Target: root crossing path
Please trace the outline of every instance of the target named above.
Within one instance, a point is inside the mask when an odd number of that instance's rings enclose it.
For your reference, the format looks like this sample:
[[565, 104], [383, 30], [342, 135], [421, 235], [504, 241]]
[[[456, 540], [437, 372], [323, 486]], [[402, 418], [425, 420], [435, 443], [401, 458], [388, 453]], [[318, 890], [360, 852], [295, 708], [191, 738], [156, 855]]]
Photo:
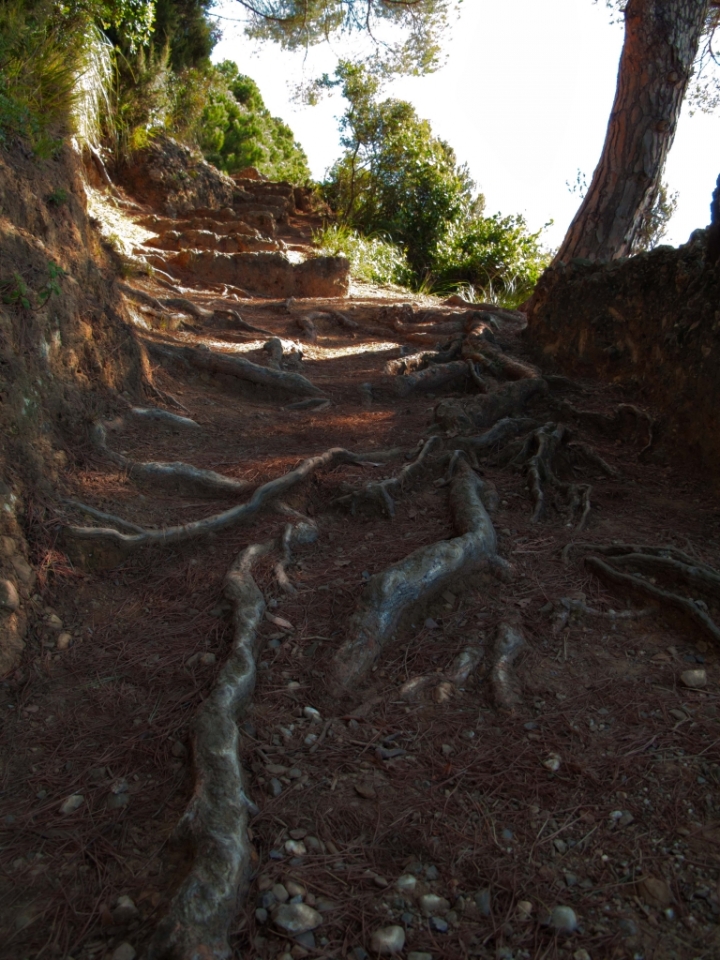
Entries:
[[[88, 423], [87, 443], [72, 453], [62, 484], [29, 520], [38, 573], [27, 659], [0, 687], [3, 716], [0, 957], [86, 960], [361, 959], [387, 954], [417, 960], [652, 957], [681, 958], [720, 956], [718, 661], [720, 589], [717, 503], [702, 483], [656, 444], [654, 412], [611, 386], [545, 375], [527, 349], [520, 314], [353, 285], [348, 298], [267, 299], [203, 277], [202, 257], [175, 252], [163, 260], [160, 240], [152, 253], [157, 278], [137, 275], [123, 281], [148, 358], [147, 395], [118, 402], [117, 417]], [[308, 255], [312, 218], [292, 212], [272, 242], [301, 260]], [[222, 239], [223, 221], [207, 214], [205, 230]]]

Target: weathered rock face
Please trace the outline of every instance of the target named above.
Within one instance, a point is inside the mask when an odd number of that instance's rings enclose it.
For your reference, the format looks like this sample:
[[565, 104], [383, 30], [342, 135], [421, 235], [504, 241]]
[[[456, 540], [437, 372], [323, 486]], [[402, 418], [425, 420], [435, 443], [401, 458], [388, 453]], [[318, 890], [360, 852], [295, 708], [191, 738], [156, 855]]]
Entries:
[[134, 196], [171, 216], [183, 214], [201, 207], [215, 210], [230, 206], [237, 188], [233, 180], [206, 162], [201, 155], [167, 137], [158, 137], [146, 148], [133, 155], [132, 161], [120, 171], [121, 180]]
[[665, 420], [661, 427], [662, 442], [694, 455], [705, 465], [712, 468], [720, 464], [720, 265], [706, 262], [706, 231], [696, 231], [687, 244], [679, 248], [659, 247], [645, 254], [605, 264], [578, 260], [546, 271], [537, 287], [529, 315], [527, 339], [544, 357], [544, 366], [554, 365], [568, 373], [611, 379], [631, 386], [639, 401], [646, 400], [664, 412]]
[[231, 284], [258, 295], [277, 298], [298, 297], [329, 298], [346, 296], [349, 288], [349, 262], [343, 257], [323, 257], [312, 259], [300, 264], [292, 264], [281, 253], [249, 253], [225, 254], [212, 251], [184, 251], [167, 262], [206, 281]]

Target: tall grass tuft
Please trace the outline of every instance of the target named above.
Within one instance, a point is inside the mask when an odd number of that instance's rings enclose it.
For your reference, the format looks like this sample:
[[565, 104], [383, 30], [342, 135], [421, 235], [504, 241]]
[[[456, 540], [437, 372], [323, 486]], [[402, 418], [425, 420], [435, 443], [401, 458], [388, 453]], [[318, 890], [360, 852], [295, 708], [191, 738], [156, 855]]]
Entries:
[[407, 286], [413, 277], [402, 247], [378, 236], [364, 236], [344, 225], [335, 224], [327, 225], [313, 233], [313, 240], [319, 256], [345, 256], [350, 262], [351, 275], [356, 278], [381, 285], [394, 285]]
[[62, 139], [72, 130], [72, 111], [78, 96], [78, 77], [82, 70], [83, 36], [76, 31], [62, 29], [60, 22], [54, 17], [54, 5], [48, 2], [32, 5], [32, 10], [18, 0], [0, 3], [0, 145], [18, 137], [28, 142], [38, 156], [48, 156], [58, 149]]
[[114, 77], [113, 46], [104, 34], [96, 26], [91, 25], [86, 33], [79, 60], [75, 94], [72, 110], [75, 132], [78, 140], [95, 150], [99, 148], [105, 134], [113, 132], [114, 126], [112, 122]]

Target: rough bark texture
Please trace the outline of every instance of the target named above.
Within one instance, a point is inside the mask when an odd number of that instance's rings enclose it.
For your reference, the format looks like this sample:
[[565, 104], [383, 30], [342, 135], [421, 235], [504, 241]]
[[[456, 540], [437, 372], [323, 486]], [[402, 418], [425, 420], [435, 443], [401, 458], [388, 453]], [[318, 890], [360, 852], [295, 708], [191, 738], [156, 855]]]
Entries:
[[651, 403], [665, 415], [654, 433], [656, 454], [676, 447], [711, 469], [720, 465], [720, 265], [709, 263], [706, 255], [707, 231], [697, 231], [688, 244], [677, 249], [662, 247], [624, 261], [605, 265], [575, 262], [567, 266], [561, 264], [546, 271], [536, 290], [527, 330], [528, 344], [543, 352], [545, 368], [552, 362], [565, 372], [626, 383], [640, 403]]
[[625, 39], [620, 62], [615, 99], [610, 117], [603, 151], [588, 191], [555, 258], [555, 263], [567, 262], [574, 258], [608, 260], [629, 255], [644, 215], [654, 202], [667, 155], [673, 141], [683, 99], [687, 88], [709, 4], [707, 0], [629, 0], [625, 14]]

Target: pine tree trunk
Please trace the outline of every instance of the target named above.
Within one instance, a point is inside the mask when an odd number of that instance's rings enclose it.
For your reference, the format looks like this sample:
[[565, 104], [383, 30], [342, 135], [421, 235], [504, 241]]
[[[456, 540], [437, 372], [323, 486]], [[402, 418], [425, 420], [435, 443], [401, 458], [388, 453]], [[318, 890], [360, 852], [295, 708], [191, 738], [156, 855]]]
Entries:
[[625, 37], [619, 68], [615, 99], [610, 117], [603, 151], [588, 191], [555, 258], [555, 263], [578, 257], [596, 260], [609, 260], [629, 255], [644, 215], [652, 205], [657, 194], [666, 158], [673, 141], [682, 103], [691, 75], [710, 0], [629, 0], [625, 13]]

